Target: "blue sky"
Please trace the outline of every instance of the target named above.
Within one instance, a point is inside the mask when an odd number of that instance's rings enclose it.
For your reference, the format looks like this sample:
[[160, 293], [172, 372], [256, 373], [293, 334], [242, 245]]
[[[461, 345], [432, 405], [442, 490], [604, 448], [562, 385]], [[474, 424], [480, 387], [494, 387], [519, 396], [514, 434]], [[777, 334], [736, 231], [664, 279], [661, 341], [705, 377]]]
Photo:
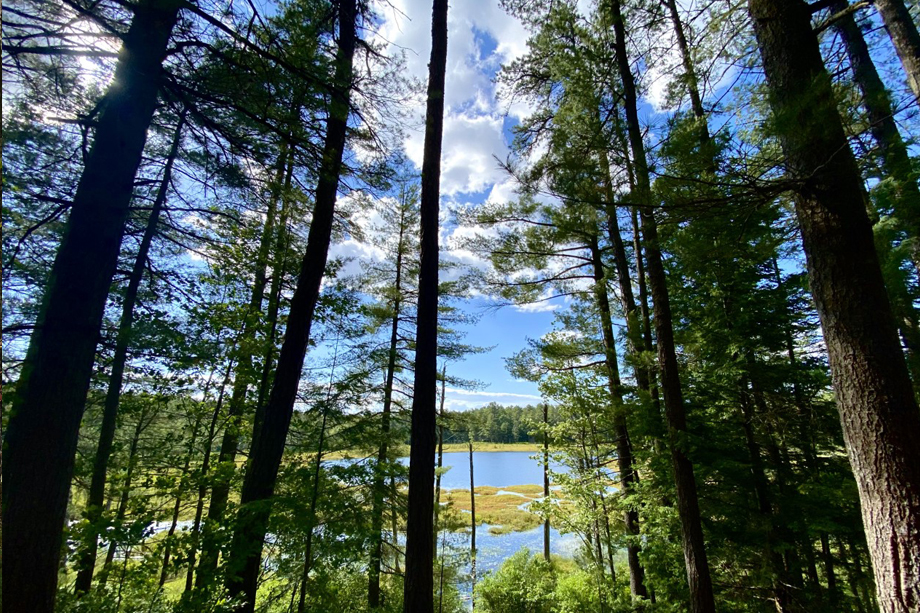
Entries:
[[[448, 17], [448, 57], [442, 158], [441, 162], [442, 258], [459, 260], [474, 266], [489, 266], [472, 253], [457, 249], [459, 240], [480, 230], [453, 224], [448, 211], [492, 201], [504, 202], [514, 197], [514, 185], [495, 160], [507, 158], [512, 127], [531, 110], [519, 101], [508, 107], [500, 102], [494, 78], [501, 66], [526, 53], [527, 33], [523, 26], [499, 7], [497, 0], [453, 0]], [[531, 404], [540, 400], [536, 384], [514, 380], [505, 368], [505, 359], [525, 347], [527, 338], [538, 338], [552, 329], [554, 302], [495, 310], [486, 297], [471, 300], [468, 308], [483, 314], [477, 324], [468, 327], [466, 341], [472, 345], [495, 346], [491, 351], [448, 366], [453, 375], [481, 381], [488, 387], [477, 393], [448, 389], [446, 406], [453, 410], [471, 409], [493, 401], [505, 404]], [[407, 75], [426, 83], [430, 44], [431, 0], [380, 0], [375, 4], [383, 22], [376, 36], [392, 50], [405, 50]], [[650, 137], [654, 142], [656, 124], [666, 116], [665, 98], [670, 80], [680, 71], [680, 57], [664, 35], [655, 34], [651, 43], [660, 55], [654, 67], [642, 76], [645, 96], [640, 103], [640, 115], [653, 127]], [[409, 159], [420, 169], [422, 158], [424, 100], [420, 100], [414, 111], [415, 121], [406, 125], [405, 151]], [[702, 85], [720, 96], [731, 87], [738, 72], [735, 66], [727, 64], [710, 67], [715, 82]], [[332, 256], [355, 255], [356, 245], [334, 246]], [[893, 57], [884, 36], [876, 35], [883, 59]], [[581, 11], [587, 13], [591, 0], [578, 0]], [[696, 4], [695, 0], [678, 0], [683, 9]], [[903, 90], [903, 83], [888, 82], [895, 91]], [[367, 247], [361, 247], [361, 255], [367, 255]], [[693, 27], [704, 27], [698, 20]]]
[[[444, 139], [441, 170], [442, 258], [460, 260], [472, 266], [488, 266], [473, 253], [457, 250], [459, 240], [479, 231], [474, 228], [458, 226], [451, 221], [449, 210], [477, 205], [487, 201], [506, 201], [514, 197], [513, 183], [498, 166], [496, 159], [506, 159], [512, 135], [511, 128], [531, 110], [521, 103], [508, 107], [500, 102], [494, 78], [502, 65], [526, 53], [527, 32], [519, 22], [505, 13], [495, 1], [455, 1], [450, 4], [448, 20], [448, 54]], [[467, 308], [481, 315], [477, 323], [465, 328], [467, 343], [494, 349], [448, 365], [449, 372], [457, 376], [480, 381], [487, 385], [483, 390], [471, 391], [448, 388], [445, 402], [449, 410], [463, 410], [494, 402], [526, 405], [541, 401], [536, 384], [513, 379], [505, 367], [505, 359], [525, 347], [528, 338], [538, 338], [552, 329], [553, 310], [562, 304], [545, 303], [497, 309], [487, 297], [478, 297], [469, 302]], [[407, 73], [425, 83], [430, 45], [431, 0], [394, 0], [377, 6], [384, 22], [377, 36], [395, 48], [406, 49]], [[404, 145], [409, 158], [419, 169], [422, 161], [423, 130], [405, 125], [407, 133]], [[350, 255], [352, 250], [341, 246], [333, 249], [333, 255]], [[416, 110], [418, 127], [422, 125], [424, 107], [421, 103]]]

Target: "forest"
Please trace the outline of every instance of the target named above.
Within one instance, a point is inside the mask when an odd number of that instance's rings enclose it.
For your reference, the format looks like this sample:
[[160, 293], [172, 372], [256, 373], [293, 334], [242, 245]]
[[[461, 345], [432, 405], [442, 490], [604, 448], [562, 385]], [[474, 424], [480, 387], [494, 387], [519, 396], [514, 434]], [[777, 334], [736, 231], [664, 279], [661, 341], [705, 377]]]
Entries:
[[[2, 608], [8, 613], [484, 612], [489, 613], [918, 613], [920, 606], [920, 4], [915, 0], [475, 0], [8, 0], [2, 8]], [[541, 477], [511, 485], [483, 482], [484, 444], [522, 448]], [[469, 489], [446, 485], [445, 444], [468, 461]], [[540, 546], [504, 545], [497, 562], [486, 562], [485, 542], [516, 543], [529, 533]]]

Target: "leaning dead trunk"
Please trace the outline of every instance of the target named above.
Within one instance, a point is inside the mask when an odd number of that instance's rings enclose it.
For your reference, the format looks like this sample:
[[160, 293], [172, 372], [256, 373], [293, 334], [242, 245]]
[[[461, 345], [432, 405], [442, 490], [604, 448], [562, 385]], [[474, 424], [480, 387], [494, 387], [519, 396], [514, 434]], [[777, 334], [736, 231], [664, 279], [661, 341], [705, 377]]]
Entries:
[[274, 380], [259, 428], [254, 432], [249, 461], [241, 495], [241, 506], [231, 545], [227, 586], [231, 595], [246, 594], [242, 611], [253, 611], [259, 573], [262, 547], [271, 506], [262, 503], [272, 497], [291, 419], [316, 305], [318, 300], [330, 244], [334, 212], [346, 138], [346, 124], [349, 113], [353, 58], [356, 44], [356, 31], [357, 8], [354, 0], [343, 0], [339, 5], [339, 36], [333, 92], [322, 161], [306, 251], [302, 261], [298, 284], [292, 299], [287, 325]]
[[797, 181], [795, 201], [812, 291], [823, 328], [847, 450], [860, 493], [863, 521], [873, 564], [880, 609], [886, 613], [914, 611], [920, 603], [920, 456], [920, 415], [899, 343], [863, 199], [859, 174], [834, 103], [831, 80], [822, 63], [816, 36], [812, 30], [808, 6], [800, 0], [750, 0], [749, 6], [770, 90], [770, 98], [790, 177]]
[[22, 369], [4, 440], [2, 507], [3, 525], [3, 608], [8, 611], [52, 612], [57, 586], [62, 536], [80, 423], [85, 406], [105, 304], [116, 266], [135, 178], [156, 104], [165, 51], [181, 5], [175, 0], [145, 0], [133, 6], [134, 16], [127, 34], [95, 133], [95, 137], [75, 194], [64, 236], [54, 262], [37, 322]]
[[404, 612], [409, 613], [433, 613], [433, 491], [436, 418], [435, 414], [437, 367], [439, 186], [444, 104], [444, 90], [447, 54], [447, 0], [434, 0], [432, 12], [432, 41], [427, 98], [426, 125], [421, 193], [421, 255], [417, 320], [415, 374], [412, 405], [407, 532], [404, 589]]

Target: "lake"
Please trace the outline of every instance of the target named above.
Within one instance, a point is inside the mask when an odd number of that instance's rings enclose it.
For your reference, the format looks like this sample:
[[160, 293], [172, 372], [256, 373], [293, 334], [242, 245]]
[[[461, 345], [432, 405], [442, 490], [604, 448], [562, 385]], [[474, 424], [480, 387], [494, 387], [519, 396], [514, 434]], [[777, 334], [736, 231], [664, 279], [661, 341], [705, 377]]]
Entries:
[[[473, 452], [475, 486], [487, 486], [504, 487], [516, 485], [534, 484], [543, 485], [543, 470], [542, 463], [532, 458], [534, 452], [515, 451], [503, 452]], [[449, 452], [443, 454], [443, 466], [451, 468], [442, 476], [441, 487], [448, 489], [470, 489], [469, 456], [467, 452]], [[551, 461], [550, 469], [557, 472], [567, 472], [565, 467]], [[398, 459], [402, 464], [408, 465], [409, 457]]]

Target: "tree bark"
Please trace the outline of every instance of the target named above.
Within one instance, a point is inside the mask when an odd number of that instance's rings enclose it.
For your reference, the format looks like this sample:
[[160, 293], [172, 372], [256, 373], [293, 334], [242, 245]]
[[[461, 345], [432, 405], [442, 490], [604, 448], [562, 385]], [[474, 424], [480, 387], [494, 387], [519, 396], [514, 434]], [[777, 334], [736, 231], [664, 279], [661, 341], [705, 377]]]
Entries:
[[165, 204], [172, 177], [172, 169], [181, 141], [181, 135], [185, 118], [183, 113], [175, 130], [172, 145], [167, 157], [160, 185], [148, 218], [144, 233], [130, 274], [122, 305], [122, 311], [116, 338], [116, 343], [109, 383], [105, 397], [99, 439], [93, 465], [90, 488], [87, 498], [85, 516], [89, 524], [82, 551], [77, 560], [77, 574], [74, 590], [77, 595], [88, 592], [91, 588], [97, 553], [108, 466], [115, 434], [119, 404], [134, 318], [134, 311], [152, 240], [156, 233], [160, 214]]
[[249, 461], [241, 496], [241, 506], [234, 532], [230, 552], [232, 572], [228, 573], [227, 586], [231, 595], [245, 594], [245, 602], [240, 610], [250, 612], [254, 609], [262, 547], [271, 506], [262, 503], [272, 497], [292, 415], [315, 309], [317, 303], [330, 245], [334, 211], [346, 137], [346, 126], [349, 113], [353, 58], [356, 44], [357, 9], [355, 0], [343, 0], [339, 5], [339, 31], [333, 94], [306, 251], [302, 261], [299, 280], [291, 302], [290, 312], [274, 380], [259, 430], [254, 432]]
[[19, 379], [4, 439], [2, 514], [4, 524], [3, 607], [8, 611], [52, 612], [54, 606], [64, 523], [80, 423], [89, 387], [106, 300], [115, 270], [136, 174], [156, 104], [163, 59], [181, 4], [174, 0], [146, 0], [134, 6], [134, 16], [123, 45], [89, 153], [74, 198], [65, 233], [53, 265], [40, 312]]
[[439, 190], [447, 46], [447, 0], [433, 0], [432, 15], [432, 46], [429, 67], [424, 153], [421, 194], [421, 256], [417, 321], [415, 375], [412, 404], [408, 515], [404, 586], [404, 613], [433, 613], [433, 505], [434, 457], [436, 418], [435, 414], [437, 365]]
[[920, 33], [909, 12], [903, 0], [874, 0], [875, 5], [881, 17], [904, 69], [908, 83], [916, 98], [920, 103]]
[[[543, 424], [544, 428], [543, 435], [543, 493], [545, 502], [549, 502], [550, 498], [549, 463], [548, 439], [549, 441], [548, 428], [548, 404], [544, 402], [543, 409]], [[543, 526], [543, 552], [544, 560], [550, 562], [550, 522], [548, 513]]]
[[[622, 387], [620, 381], [606, 280], [596, 233], [591, 237], [589, 246], [591, 251], [594, 279], [594, 293], [600, 316], [605, 355], [608, 385], [613, 411], [613, 423], [616, 436], [616, 445], [619, 479], [622, 490], [622, 496], [629, 497], [634, 491], [636, 480], [632, 452], [629, 441]], [[627, 557], [630, 575], [630, 590], [633, 597], [647, 598], [647, 591], [644, 582], [644, 570], [639, 559], [639, 522], [638, 511], [634, 508], [626, 507], [623, 512], [627, 538]], [[612, 564], [610, 572], [614, 572]]]
[[860, 178], [836, 109], [830, 78], [823, 66], [807, 5], [800, 0], [749, 0], [749, 4], [769, 86], [770, 98], [790, 177], [798, 182], [795, 201], [812, 291], [823, 328], [847, 450], [860, 493], [862, 514], [875, 574], [879, 605], [884, 613], [911, 611], [920, 605], [920, 461], [920, 415], [896, 331], [864, 203]]
[[[846, 14], [835, 22], [834, 27], [838, 30], [845, 45], [854, 80], [861, 92], [869, 123], [870, 133], [878, 144], [883, 167], [892, 185], [894, 216], [912, 241], [910, 252], [916, 268], [920, 269], [920, 190], [906, 146], [897, 127], [890, 96], [876, 69], [861, 30], [852, 14]], [[839, 15], [849, 6], [845, 0], [837, 0], [831, 4], [831, 10]]]
[[621, 13], [619, 0], [610, 0], [618, 67], [624, 90], [627, 130], [635, 169], [637, 190], [647, 262], [648, 283], [653, 298], [660, 376], [672, 463], [675, 478], [678, 513], [680, 518], [683, 549], [690, 593], [690, 608], [692, 613], [715, 613], [714, 597], [701, 522], [696, 481], [692, 463], [685, 453], [682, 439], [686, 431], [686, 419], [675, 348], [669, 298], [665, 273], [658, 240], [657, 225], [651, 206], [651, 192], [648, 166], [638, 117], [636, 89], [627, 54], [624, 20]]

